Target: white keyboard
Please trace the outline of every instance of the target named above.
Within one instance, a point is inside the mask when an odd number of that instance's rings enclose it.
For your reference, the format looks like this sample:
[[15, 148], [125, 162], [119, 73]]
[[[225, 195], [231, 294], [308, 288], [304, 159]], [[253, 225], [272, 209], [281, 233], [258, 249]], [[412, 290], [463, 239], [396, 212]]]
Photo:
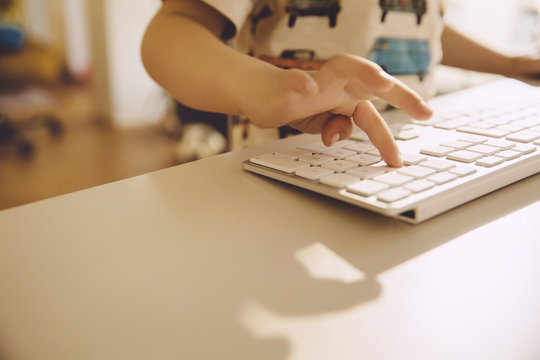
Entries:
[[254, 156], [244, 162], [244, 169], [363, 207], [384, 215], [398, 218], [411, 223], [418, 223], [473, 199], [524, 178], [540, 172], [540, 90], [515, 80], [505, 79], [437, 98], [430, 102], [435, 110], [435, 116], [427, 121], [410, 120], [401, 110], [383, 113], [400, 147], [405, 165], [401, 168], [391, 168], [381, 161], [379, 153], [363, 132], [354, 133], [349, 139], [341, 141], [330, 147], [325, 147], [315, 136], [301, 135], [292, 140], [277, 142], [275, 151]]

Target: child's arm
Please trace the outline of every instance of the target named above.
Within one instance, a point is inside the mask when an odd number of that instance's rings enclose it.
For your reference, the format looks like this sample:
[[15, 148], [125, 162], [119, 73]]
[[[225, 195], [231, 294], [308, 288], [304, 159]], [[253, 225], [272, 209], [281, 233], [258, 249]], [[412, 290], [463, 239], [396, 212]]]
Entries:
[[540, 74], [540, 53], [520, 56], [512, 56], [504, 54], [484, 45], [462, 33], [449, 25], [446, 25], [442, 35], [443, 57], [442, 64], [475, 71], [486, 72], [498, 74], [512, 77], [529, 76], [536, 76]]
[[351, 134], [354, 123], [364, 130], [379, 150], [383, 159], [391, 166], [402, 166], [399, 150], [385, 122], [370, 102], [366, 100], [378, 97], [397, 107], [401, 108], [415, 118], [426, 119], [431, 116], [431, 110], [417, 94], [392, 77], [382, 71], [379, 66], [365, 59], [347, 55], [338, 55], [332, 58], [318, 71], [311, 74], [296, 69], [284, 70], [233, 50], [219, 39], [229, 21], [212, 8], [197, 0], [166, 0], [147, 29], [142, 46], [143, 61], [150, 75], [178, 100], [191, 107], [207, 111], [244, 115], [260, 127], [276, 127], [287, 124], [304, 132], [320, 133], [324, 143], [328, 145]]

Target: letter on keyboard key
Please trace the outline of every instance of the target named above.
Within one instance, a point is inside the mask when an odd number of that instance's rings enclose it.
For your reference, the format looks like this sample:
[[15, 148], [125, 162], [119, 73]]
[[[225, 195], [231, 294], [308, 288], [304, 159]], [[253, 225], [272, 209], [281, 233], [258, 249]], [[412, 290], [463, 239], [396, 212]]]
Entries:
[[315, 166], [320, 165], [326, 162], [333, 161], [334, 159], [335, 158], [329, 156], [318, 154], [314, 154], [316, 155], [310, 155], [297, 159], [301, 162], [304, 162]]
[[328, 162], [322, 164], [321, 167], [327, 168], [332, 170], [336, 172], [344, 172], [350, 169], [356, 168], [359, 166], [355, 163], [350, 161], [344, 160], [336, 160]]
[[357, 154], [346, 158], [346, 160], [351, 161], [357, 163], [362, 166], [366, 166], [374, 164], [379, 162], [382, 159], [380, 157], [367, 154]]
[[340, 148], [333, 148], [324, 151], [321, 153], [327, 156], [330, 156], [336, 159], [343, 159], [350, 156], [355, 155], [357, 153], [353, 151]]
[[313, 166], [311, 167], [306, 167], [296, 171], [296, 175], [310, 180], [317, 180], [321, 178], [322, 177], [330, 175], [334, 173], [334, 171], [320, 167], [317, 167]]
[[306, 163], [302, 163], [285, 157], [272, 154], [265, 154], [250, 158], [250, 162], [267, 167], [280, 171], [287, 173], [293, 173], [300, 169], [310, 166]]

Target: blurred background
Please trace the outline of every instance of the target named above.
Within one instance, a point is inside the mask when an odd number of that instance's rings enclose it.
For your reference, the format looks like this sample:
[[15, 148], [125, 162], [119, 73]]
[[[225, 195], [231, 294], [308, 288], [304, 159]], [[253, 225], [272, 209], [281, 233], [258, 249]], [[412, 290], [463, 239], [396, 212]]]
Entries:
[[[200, 129], [188, 136], [176, 103], [146, 75], [140, 59], [139, 48], [144, 29], [160, 5], [161, 0], [0, 0], [0, 158], [0, 210], [11, 207], [169, 167], [236, 147], [229, 132]], [[505, 51], [517, 51], [527, 48], [536, 48], [538, 41], [538, 0], [447, 0], [446, 20], [477, 38]], [[477, 77], [464, 75], [449, 69], [440, 69], [441, 91], [449, 91], [472, 85]]]

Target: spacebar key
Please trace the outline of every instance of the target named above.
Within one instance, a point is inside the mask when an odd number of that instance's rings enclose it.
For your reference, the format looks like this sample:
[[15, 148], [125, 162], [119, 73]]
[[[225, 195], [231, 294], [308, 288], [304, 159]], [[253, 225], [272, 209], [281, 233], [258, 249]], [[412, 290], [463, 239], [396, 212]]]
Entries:
[[298, 170], [309, 166], [309, 164], [293, 160], [282, 156], [271, 154], [262, 154], [264, 155], [257, 156], [250, 158], [250, 162], [267, 167], [280, 171], [288, 173], [293, 173]]

